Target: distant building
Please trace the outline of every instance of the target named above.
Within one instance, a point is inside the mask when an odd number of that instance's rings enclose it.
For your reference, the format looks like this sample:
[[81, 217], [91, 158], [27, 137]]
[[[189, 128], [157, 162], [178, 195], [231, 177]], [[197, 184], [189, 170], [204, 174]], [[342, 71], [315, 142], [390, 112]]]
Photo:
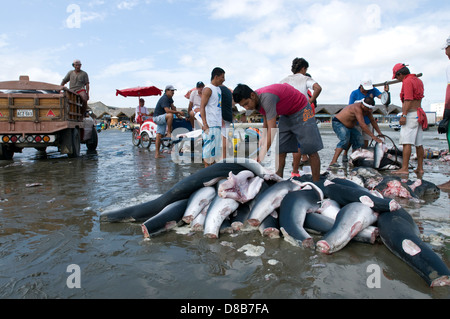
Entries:
[[[333, 116], [340, 112], [344, 108], [349, 105], [345, 104], [319, 104], [316, 108], [316, 119], [322, 122], [328, 122], [332, 120]], [[391, 122], [392, 117], [397, 117], [398, 114], [402, 112], [402, 108], [400, 106], [392, 105], [387, 106], [383, 105], [376, 105], [373, 114], [375, 118], [380, 122]], [[252, 115], [249, 116], [250, 120], [256, 122], [260, 122], [262, 119], [262, 115], [255, 111]]]
[[[98, 119], [110, 119], [114, 118], [118, 121], [125, 121], [134, 122], [135, 118], [135, 108], [124, 108], [108, 106], [101, 102], [97, 102], [93, 103], [88, 103], [89, 108], [90, 108], [94, 115]], [[154, 111], [154, 108], [147, 108], [151, 115]]]
[[430, 109], [432, 112], [436, 112], [437, 121], [438, 120], [442, 120], [443, 115], [445, 106], [446, 105], [442, 102], [443, 103], [435, 103], [430, 105]]

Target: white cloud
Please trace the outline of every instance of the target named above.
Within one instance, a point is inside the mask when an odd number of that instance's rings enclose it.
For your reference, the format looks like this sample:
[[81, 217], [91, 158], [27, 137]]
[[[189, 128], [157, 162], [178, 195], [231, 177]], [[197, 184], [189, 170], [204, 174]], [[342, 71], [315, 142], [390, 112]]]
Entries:
[[139, 4], [139, 1], [137, 0], [133, 0], [129, 1], [123, 1], [118, 4], [117, 7], [120, 10], [130, 10], [132, 9]]
[[212, 18], [217, 19], [224, 19], [240, 17], [244, 17], [250, 20], [255, 20], [260, 19], [266, 17], [282, 8], [284, 1], [280, 0], [275, 1], [271, 0], [224, 0], [222, 1], [213, 1], [208, 4], [210, 9], [212, 12]]
[[100, 79], [115, 77], [134, 74], [138, 73], [143, 72], [154, 67], [153, 61], [149, 58], [143, 58], [141, 59], [133, 60], [122, 62], [115, 63], [107, 67], [100, 73], [96, 77]]
[[8, 44], [8, 36], [5, 34], [0, 34], [0, 48], [6, 47]]
[[[292, 1], [288, 0], [278, 1], [265, 11], [260, 11], [266, 2], [250, 0], [244, 1], [225, 0], [215, 2], [210, 6], [213, 19], [227, 19], [238, 22], [243, 26], [230, 45], [227, 52], [239, 50], [238, 58], [233, 62], [243, 68], [233, 67], [242, 79], [253, 83], [251, 85], [274, 83], [289, 73], [292, 59], [296, 57], [303, 57], [309, 60], [312, 76], [320, 82], [324, 89], [320, 98], [321, 103], [346, 103], [350, 92], [358, 87], [360, 79], [369, 78], [376, 82], [390, 80], [392, 67], [396, 62], [409, 62], [412, 71], [434, 73], [439, 71], [438, 64], [442, 67], [447, 63], [437, 47], [444, 38], [443, 30], [450, 30], [449, 10], [424, 10], [414, 14], [410, 14], [422, 5], [426, 7], [422, 1], [412, 1], [406, 9], [401, 2], [379, 1], [375, 3], [368, 1]], [[426, 66], [434, 63], [435, 67], [427, 69]], [[426, 83], [430, 93], [432, 84]]]

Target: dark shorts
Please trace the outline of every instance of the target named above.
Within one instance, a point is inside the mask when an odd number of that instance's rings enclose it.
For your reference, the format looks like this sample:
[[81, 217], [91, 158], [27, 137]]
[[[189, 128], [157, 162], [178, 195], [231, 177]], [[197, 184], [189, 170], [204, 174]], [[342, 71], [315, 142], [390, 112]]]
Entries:
[[313, 110], [309, 104], [304, 108], [295, 114], [289, 115], [281, 115], [279, 119], [279, 154], [290, 153], [297, 153], [300, 146], [301, 153], [306, 155], [313, 154], [323, 149], [323, 144], [319, 129], [316, 122]]
[[334, 131], [339, 139], [339, 143], [337, 144], [337, 148], [346, 149], [351, 145], [352, 145], [353, 150], [360, 149], [363, 145], [364, 141], [363, 137], [361, 133], [357, 128], [353, 128], [349, 129], [336, 118], [333, 118], [332, 122], [332, 126]]

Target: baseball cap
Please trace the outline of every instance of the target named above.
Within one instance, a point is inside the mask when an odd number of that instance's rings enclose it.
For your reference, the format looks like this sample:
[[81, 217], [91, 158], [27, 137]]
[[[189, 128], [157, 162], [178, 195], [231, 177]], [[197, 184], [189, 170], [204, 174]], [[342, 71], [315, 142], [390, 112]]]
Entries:
[[446, 41], [447, 42], [443, 45], [442, 49], [444, 50], [448, 47], [450, 46], [450, 36], [449, 36]]
[[73, 65], [77, 64], [81, 64], [81, 61], [79, 59], [75, 59], [72, 64]]
[[403, 68], [407, 66], [408, 65], [406, 65], [403, 63], [399, 63], [395, 65], [393, 69], [393, 79], [397, 78], [396, 77], [396, 73]]
[[205, 85], [202, 81], [198, 81], [200, 82], [197, 82], [196, 87], [197, 88], [205, 87]]
[[165, 89], [167, 91], [168, 90], [175, 91], [176, 90], [173, 85], [167, 85]]
[[364, 90], [369, 91], [373, 89], [374, 88], [371, 80], [366, 80], [361, 82], [361, 86], [362, 86]]

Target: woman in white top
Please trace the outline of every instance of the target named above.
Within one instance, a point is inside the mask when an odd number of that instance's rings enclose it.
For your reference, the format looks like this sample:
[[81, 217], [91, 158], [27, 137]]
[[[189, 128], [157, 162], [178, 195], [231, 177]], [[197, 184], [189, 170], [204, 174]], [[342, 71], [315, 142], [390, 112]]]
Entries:
[[[315, 109], [317, 97], [319, 96], [322, 90], [321, 86], [308, 75], [307, 76], [307, 71], [309, 67], [309, 63], [303, 58], [295, 58], [293, 61], [291, 70], [293, 74], [286, 77], [279, 83], [285, 83], [289, 84], [305, 95], [309, 101], [310, 105], [314, 106], [313, 109]], [[305, 155], [302, 157], [299, 147], [298, 153], [293, 154], [293, 170], [290, 177], [300, 177], [299, 170], [300, 162], [306, 163], [308, 161], [308, 157]], [[310, 97], [308, 94], [308, 90], [313, 91]]]

